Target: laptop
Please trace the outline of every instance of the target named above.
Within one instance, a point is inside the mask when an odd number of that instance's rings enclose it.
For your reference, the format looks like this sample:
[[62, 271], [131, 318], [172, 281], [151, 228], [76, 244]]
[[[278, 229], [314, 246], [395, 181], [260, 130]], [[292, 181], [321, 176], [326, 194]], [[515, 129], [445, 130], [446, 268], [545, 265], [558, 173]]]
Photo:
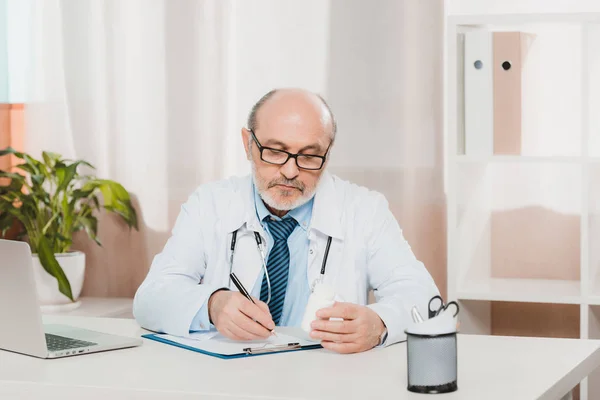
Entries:
[[34, 278], [32, 255], [29, 245], [24, 242], [4, 240], [0, 240], [0, 349], [47, 359], [59, 358], [138, 346], [142, 344], [141, 338], [134, 338], [122, 337], [84, 329], [62, 325], [43, 324]]

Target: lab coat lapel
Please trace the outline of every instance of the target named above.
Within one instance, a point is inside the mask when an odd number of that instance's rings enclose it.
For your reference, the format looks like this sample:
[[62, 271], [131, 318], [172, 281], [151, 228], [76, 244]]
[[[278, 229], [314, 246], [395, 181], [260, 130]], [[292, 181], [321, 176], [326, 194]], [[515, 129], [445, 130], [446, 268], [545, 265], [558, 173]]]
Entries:
[[339, 198], [340, 194], [336, 192], [334, 177], [327, 172], [324, 172], [316, 192], [313, 207], [313, 214], [311, 224], [311, 228], [319, 231], [324, 235], [339, 239], [343, 239], [342, 212], [340, 208], [342, 202]]
[[313, 207], [313, 213], [309, 235], [310, 247], [308, 260], [307, 277], [310, 286], [319, 277], [328, 237], [332, 236], [332, 242], [327, 259], [326, 278], [333, 276], [332, 271], [337, 270], [337, 266], [341, 259], [341, 251], [344, 238], [344, 227], [342, 222], [343, 210], [341, 209], [342, 199], [340, 199], [340, 193], [336, 190], [334, 178], [330, 173], [324, 172], [316, 192]]
[[[220, 203], [219, 206], [223, 207], [220, 211], [222, 216], [223, 226], [223, 231], [230, 233], [242, 227], [246, 224], [254, 225], [252, 222], [252, 215], [256, 220], [254, 209], [254, 202], [252, 190], [252, 184], [250, 175], [241, 179], [235, 189], [236, 195], [229, 204], [224, 204]], [[219, 203], [226, 196], [216, 196]], [[231, 188], [221, 189], [231, 191]], [[249, 225], [248, 229], [252, 229]]]
[[[261, 236], [264, 248], [266, 249], [266, 235], [256, 215], [251, 175], [241, 180], [237, 190], [238, 194], [228, 207], [223, 210], [223, 233], [227, 238], [225, 245], [227, 249], [227, 261], [229, 262], [231, 255], [231, 238], [234, 231], [238, 230], [233, 263], [233, 271], [248, 291], [252, 291], [259, 274], [261, 274], [262, 262], [261, 256], [255, 240], [254, 231], [258, 232]], [[236, 290], [235, 286], [231, 285], [231, 289]]]

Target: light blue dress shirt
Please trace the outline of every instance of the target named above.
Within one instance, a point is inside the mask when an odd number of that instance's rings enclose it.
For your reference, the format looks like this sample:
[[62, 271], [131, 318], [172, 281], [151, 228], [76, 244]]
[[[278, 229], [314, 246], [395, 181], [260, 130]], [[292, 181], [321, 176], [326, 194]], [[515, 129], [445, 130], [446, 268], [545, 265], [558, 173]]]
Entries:
[[[288, 212], [283, 218], [294, 218], [298, 224], [288, 239], [288, 245], [290, 253], [290, 262], [288, 280], [285, 299], [279, 326], [300, 326], [310, 294], [310, 286], [308, 282], [307, 271], [309, 246], [308, 231], [311, 219], [314, 198], [301, 206]], [[271, 251], [274, 241], [264, 218], [272, 218], [279, 221], [280, 218], [270, 213], [264, 204], [253, 184], [254, 199], [257, 216], [267, 235], [267, 254]], [[201, 330], [200, 326], [208, 326], [215, 327], [209, 322], [207, 302], [205, 303], [196, 315], [189, 330], [194, 331]], [[264, 273], [260, 273], [251, 291], [251, 295], [260, 299], [260, 292]], [[268, 255], [266, 260], [268, 264]]]

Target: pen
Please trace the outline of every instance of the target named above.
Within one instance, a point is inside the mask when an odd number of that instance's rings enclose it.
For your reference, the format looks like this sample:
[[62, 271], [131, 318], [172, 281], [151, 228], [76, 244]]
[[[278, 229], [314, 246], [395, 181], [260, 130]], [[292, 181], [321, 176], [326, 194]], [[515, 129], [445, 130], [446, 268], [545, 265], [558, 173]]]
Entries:
[[423, 322], [423, 319], [418, 310], [416, 306], [412, 306], [414, 307], [411, 310], [411, 314], [414, 322], [417, 323]]
[[[239, 291], [241, 293], [249, 300], [254, 304], [256, 304], [250, 295], [234, 273], [232, 272], [230, 275], [231, 279]], [[270, 331], [273, 335], [276, 335], [274, 329], [270, 330], [263, 325], [259, 322], [255, 321], [266, 329]]]

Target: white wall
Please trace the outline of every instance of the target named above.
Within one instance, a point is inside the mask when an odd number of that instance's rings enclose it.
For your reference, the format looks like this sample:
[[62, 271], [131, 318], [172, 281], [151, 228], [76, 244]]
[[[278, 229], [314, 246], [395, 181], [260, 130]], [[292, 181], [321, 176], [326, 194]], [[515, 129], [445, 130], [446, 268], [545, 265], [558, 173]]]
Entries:
[[596, 0], [446, 0], [446, 13], [449, 15], [472, 14], [494, 14], [517, 13], [541, 13], [580, 12], [600, 12], [600, 1]]
[[[234, 17], [231, 37], [234, 42], [230, 49], [230, 92], [235, 99], [231, 114], [237, 117], [226, 131], [238, 130], [245, 122], [249, 109], [261, 95], [277, 86], [300, 86], [326, 96], [337, 118], [339, 135], [331, 157], [331, 166], [338, 168], [381, 168], [389, 170], [407, 167], [434, 168], [439, 157], [439, 110], [431, 98], [439, 95], [440, 75], [439, 26], [434, 25], [442, 19], [441, 8], [411, 1], [379, 0], [377, 8], [363, 0], [265, 0], [239, 1], [231, 2]], [[228, 173], [248, 172], [241, 145], [237, 147], [232, 159], [239, 160]], [[239, 140], [236, 135], [229, 140]]]
[[[301, 87], [324, 95], [327, 88], [329, 50], [330, 0], [306, 0], [299, 2], [291, 0], [232, 1], [232, 17], [231, 42], [229, 47], [230, 85], [229, 89], [234, 99], [231, 112], [236, 118], [228, 128], [237, 132], [241, 126], [245, 126], [249, 110], [260, 97], [272, 89], [278, 87]], [[231, 139], [238, 142], [230, 148], [237, 149], [234, 156], [237, 161], [226, 174], [249, 173], [249, 166], [245, 158], [238, 134]]]

